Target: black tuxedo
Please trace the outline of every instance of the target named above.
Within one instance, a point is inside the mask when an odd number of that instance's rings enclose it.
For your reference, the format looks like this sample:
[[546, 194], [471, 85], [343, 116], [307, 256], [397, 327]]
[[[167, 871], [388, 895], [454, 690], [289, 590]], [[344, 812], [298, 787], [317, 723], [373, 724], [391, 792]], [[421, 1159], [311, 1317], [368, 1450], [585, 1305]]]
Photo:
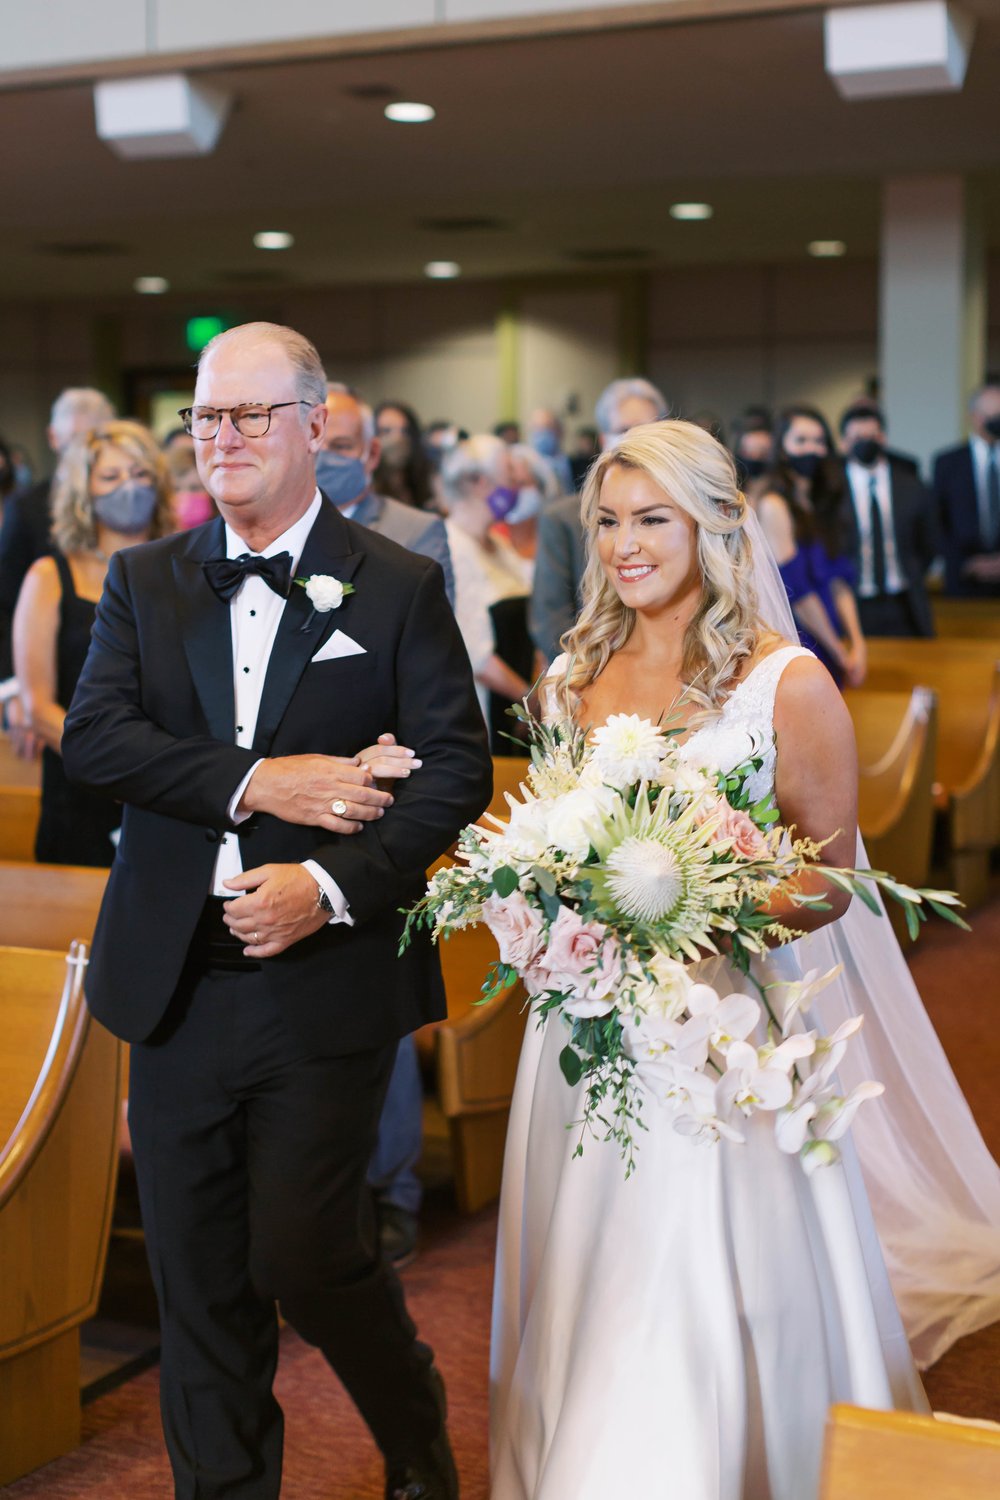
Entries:
[[938, 508], [946, 570], [946, 590], [949, 595], [988, 597], [1000, 596], [1000, 582], [983, 582], [964, 576], [963, 567], [968, 558], [991, 551], [982, 535], [975, 467], [971, 442], [965, 442], [936, 454], [933, 463], [933, 490]]
[[[858, 597], [859, 617], [865, 634], [904, 634], [918, 636], [934, 636], [933, 614], [925, 582], [925, 575], [938, 550], [932, 494], [914, 472], [889, 459], [889, 485], [893, 529], [898, 560], [907, 585], [902, 596], [892, 596]], [[855, 567], [857, 578], [861, 577], [860, 537], [849, 483], [845, 483], [845, 536]], [[898, 624], [895, 629], [889, 621], [895, 621], [898, 614]]]
[[[424, 870], [489, 799], [491, 768], [470, 666], [436, 564], [344, 519], [324, 500], [299, 560], [296, 575], [331, 574], [356, 587], [337, 610], [313, 614], [304, 590], [294, 587], [281, 615], [264, 680], [253, 748], [236, 747], [230, 609], [213, 594], [200, 564], [225, 553], [223, 521], [116, 554], [110, 565], [89, 655], [66, 721], [63, 750], [68, 775], [125, 803], [123, 831], [94, 939], [86, 993], [96, 1015], [132, 1044], [129, 1114], [149, 1260], [161, 1307], [161, 1411], [178, 1493], [214, 1500], [276, 1500], [280, 1488], [282, 1419], [271, 1389], [277, 1354], [276, 1300], [301, 1336], [321, 1349], [353, 1397], [389, 1463], [407, 1461], [438, 1441], [442, 1420], [426, 1347], [417, 1342], [396, 1277], [378, 1256], [365, 1177], [399, 1036], [444, 1011], [437, 956], [424, 942], [397, 959], [403, 907], [423, 890]], [[355, 924], [327, 926], [274, 958], [253, 962], [201, 939], [220, 909], [207, 895], [231, 797], [259, 756], [353, 755], [385, 730], [414, 749], [424, 764], [395, 789], [395, 804], [357, 835], [340, 837], [262, 815], [238, 826], [244, 867], [316, 860], [340, 886]], [[312, 662], [319, 646], [339, 628], [366, 653]]]

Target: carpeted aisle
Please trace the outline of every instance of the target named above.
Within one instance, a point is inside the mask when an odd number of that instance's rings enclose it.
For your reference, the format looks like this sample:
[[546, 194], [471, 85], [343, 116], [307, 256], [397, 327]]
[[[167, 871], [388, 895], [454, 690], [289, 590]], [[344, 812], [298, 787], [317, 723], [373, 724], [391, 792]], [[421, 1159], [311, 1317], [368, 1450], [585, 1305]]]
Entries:
[[[424, 1335], [434, 1344], [448, 1385], [451, 1407], [450, 1425], [463, 1484], [463, 1500], [487, 1500], [486, 1436], [488, 1339], [495, 1213], [487, 1210], [472, 1220], [461, 1220], [449, 1206], [446, 1192], [434, 1192], [427, 1208], [422, 1255], [404, 1276], [411, 1309]], [[1000, 1099], [995, 1088], [1000, 1072], [1000, 1029], [996, 1025], [995, 955], [1000, 952], [1000, 900], [999, 896], [977, 914], [972, 938], [937, 923], [922, 940], [913, 964], [915, 975], [959, 1078], [994, 1154], [1000, 1156]], [[381, 1471], [376, 1451], [321, 1358], [285, 1329], [277, 1391], [287, 1416], [284, 1500], [381, 1500]], [[162, 1450], [157, 1407], [158, 1375], [154, 1368], [84, 1409], [84, 1444], [72, 1454], [5, 1490], [9, 1500], [132, 1500], [170, 1500], [172, 1486]], [[963, 1341], [927, 1375], [926, 1385], [935, 1408], [1000, 1420], [1000, 1325]]]

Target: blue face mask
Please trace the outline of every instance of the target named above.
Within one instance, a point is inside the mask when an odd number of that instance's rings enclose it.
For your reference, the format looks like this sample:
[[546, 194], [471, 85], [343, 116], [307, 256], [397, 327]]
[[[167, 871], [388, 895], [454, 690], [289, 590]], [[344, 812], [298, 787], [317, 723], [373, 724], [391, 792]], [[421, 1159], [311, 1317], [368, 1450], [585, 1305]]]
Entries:
[[316, 456], [316, 480], [319, 487], [335, 506], [343, 508], [359, 501], [369, 488], [368, 476], [363, 461], [357, 458], [345, 456], [329, 450], [320, 450]]
[[487, 503], [492, 514], [497, 521], [503, 521], [518, 503], [518, 491], [508, 486], [496, 486], [487, 497]]
[[133, 535], [144, 531], [150, 524], [157, 504], [158, 494], [156, 487], [151, 484], [127, 480], [113, 489], [93, 498], [93, 509], [96, 519], [111, 530], [124, 535]]
[[519, 488], [517, 503], [511, 510], [507, 517], [508, 522], [513, 524], [528, 520], [537, 516], [541, 508], [543, 500], [542, 492], [538, 486], [528, 486]]
[[550, 458], [557, 456], [560, 451], [560, 446], [557, 434], [552, 429], [546, 428], [533, 433], [531, 437], [531, 444], [535, 451], [543, 457]]

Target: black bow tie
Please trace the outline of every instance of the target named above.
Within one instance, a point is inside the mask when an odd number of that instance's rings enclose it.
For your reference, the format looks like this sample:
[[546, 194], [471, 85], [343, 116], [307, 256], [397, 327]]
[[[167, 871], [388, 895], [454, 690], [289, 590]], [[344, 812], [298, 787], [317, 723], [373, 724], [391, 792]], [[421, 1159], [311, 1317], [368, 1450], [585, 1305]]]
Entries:
[[250, 574], [258, 574], [276, 594], [283, 598], [288, 598], [291, 580], [292, 557], [287, 551], [270, 557], [245, 553], [234, 559], [224, 558], [206, 561], [202, 565], [207, 580], [218, 597], [224, 602], [230, 602]]

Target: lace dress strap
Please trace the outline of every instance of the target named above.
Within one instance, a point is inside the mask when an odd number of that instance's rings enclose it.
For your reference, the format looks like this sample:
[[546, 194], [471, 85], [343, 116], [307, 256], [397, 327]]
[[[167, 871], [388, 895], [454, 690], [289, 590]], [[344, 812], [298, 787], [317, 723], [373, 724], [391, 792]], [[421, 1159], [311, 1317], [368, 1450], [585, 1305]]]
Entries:
[[789, 645], [778, 649], [766, 656], [753, 668], [732, 693], [727, 706], [744, 718], [760, 724], [773, 724], [773, 711], [778, 684], [785, 669], [793, 660], [800, 658], [814, 658], [814, 653], [805, 647]]

